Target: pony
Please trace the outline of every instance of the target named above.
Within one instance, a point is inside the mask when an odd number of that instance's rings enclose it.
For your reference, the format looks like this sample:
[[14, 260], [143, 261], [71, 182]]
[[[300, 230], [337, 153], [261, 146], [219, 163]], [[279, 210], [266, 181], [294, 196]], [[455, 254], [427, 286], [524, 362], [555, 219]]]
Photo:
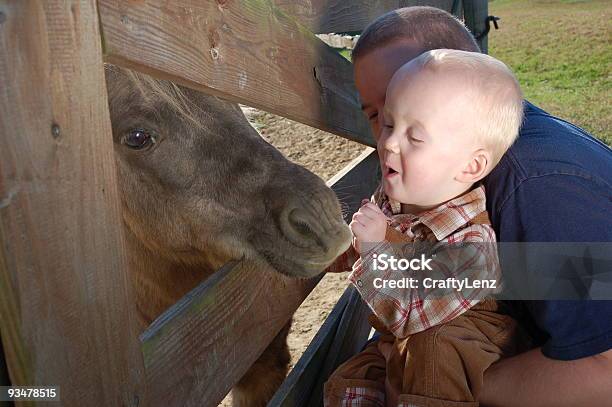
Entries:
[[[105, 65], [105, 71], [122, 213], [122, 222], [128, 255], [128, 268], [142, 331], [164, 311], [230, 260], [241, 259], [251, 266], [298, 278], [309, 278], [318, 274], [350, 246], [351, 233], [343, 219], [338, 199], [319, 177], [288, 160], [252, 127], [237, 104], [172, 83], [111, 65]], [[290, 320], [250, 369], [232, 389], [233, 404], [237, 407], [265, 406], [287, 374], [290, 356], [286, 340], [290, 325]]]

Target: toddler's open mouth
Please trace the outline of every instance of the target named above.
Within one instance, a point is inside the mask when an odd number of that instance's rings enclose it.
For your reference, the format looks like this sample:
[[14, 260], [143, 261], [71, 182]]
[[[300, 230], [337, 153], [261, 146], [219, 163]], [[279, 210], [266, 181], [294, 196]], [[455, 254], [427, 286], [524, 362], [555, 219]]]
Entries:
[[385, 164], [385, 177], [391, 177], [395, 175], [399, 174], [399, 172], [391, 166], [387, 164]]

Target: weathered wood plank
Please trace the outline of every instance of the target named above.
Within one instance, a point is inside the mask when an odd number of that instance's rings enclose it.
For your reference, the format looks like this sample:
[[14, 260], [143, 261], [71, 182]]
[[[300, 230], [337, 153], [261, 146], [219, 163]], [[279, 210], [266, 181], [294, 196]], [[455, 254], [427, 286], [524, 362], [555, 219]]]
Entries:
[[329, 376], [337, 367], [351, 356], [359, 352], [367, 340], [368, 335], [371, 329], [366, 318], [370, 310], [362, 300], [358, 292], [349, 286], [328, 317], [303, 355], [268, 405], [270, 407], [290, 407], [323, 406], [323, 385]]
[[360, 32], [377, 17], [389, 11], [402, 7], [418, 5], [425, 5], [437, 7], [451, 12], [455, 0], [376, 0], [372, 1], [364, 0], [329, 0], [325, 1], [311, 0], [272, 0], [278, 7], [315, 33], [356, 33]]
[[170, 2], [159, 0], [136, 2], [124, 2], [117, 0], [99, 0], [101, 20], [104, 35], [105, 59], [110, 62], [178, 83], [237, 102], [265, 110], [368, 145], [374, 145], [369, 126], [360, 109], [360, 104], [353, 83], [351, 64], [306, 29], [266, 0], [255, 1], [249, 0], [224, 1], [204, 0], [197, 2], [186, 0]]
[[13, 385], [60, 385], [63, 405], [80, 406], [133, 406], [136, 399], [146, 403], [140, 379], [143, 369], [127, 277], [113, 149], [104, 78], [96, 1], [72, 1], [52, 0], [44, 1], [0, 1], [0, 184], [0, 317], [2, 340]]
[[158, 318], [141, 337], [147, 381], [150, 387], [151, 406], [216, 406], [258, 357], [284, 325], [298, 306], [320, 279], [298, 280], [259, 270], [244, 261], [227, 264]]

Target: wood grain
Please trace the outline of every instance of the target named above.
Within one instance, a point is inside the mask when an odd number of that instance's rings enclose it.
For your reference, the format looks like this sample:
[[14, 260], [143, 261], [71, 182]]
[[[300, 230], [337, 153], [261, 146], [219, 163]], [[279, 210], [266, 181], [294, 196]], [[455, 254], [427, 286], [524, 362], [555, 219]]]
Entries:
[[104, 78], [96, 1], [72, 1], [52, 0], [44, 1], [0, 1], [0, 183], [0, 315], [2, 339], [13, 385], [60, 385], [63, 404], [74, 406], [133, 406], [138, 401], [145, 403], [142, 383], [143, 361], [140, 353], [126, 273], [125, 251], [121, 231], [113, 149]]
[[282, 116], [372, 146], [374, 142], [367, 122], [360, 109], [360, 103], [353, 83], [352, 64], [267, 0], [206, 0], [198, 1], [182, 0], [170, 2], [159, 0], [124, 2], [117, 0], [99, 0], [106, 61], [136, 70]]
[[150, 390], [151, 406], [216, 406], [259, 356], [284, 325], [298, 306], [320, 279], [298, 280], [262, 271], [241, 261], [236, 263], [229, 263], [163, 314], [141, 336], [147, 380]]
[[455, 0], [329, 0], [325, 1], [317, 0], [272, 0], [278, 7], [289, 15], [295, 18], [314, 33], [359, 33], [371, 22], [379, 16], [389, 11], [402, 7], [421, 5], [434, 6], [451, 12]]

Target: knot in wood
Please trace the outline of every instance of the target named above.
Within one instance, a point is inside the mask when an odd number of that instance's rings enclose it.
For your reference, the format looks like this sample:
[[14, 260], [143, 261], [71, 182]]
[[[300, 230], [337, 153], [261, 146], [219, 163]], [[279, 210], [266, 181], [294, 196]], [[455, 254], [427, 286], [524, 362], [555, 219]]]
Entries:
[[59, 138], [61, 134], [60, 126], [58, 124], [54, 123], [53, 123], [51, 127], [51, 133], [54, 138]]
[[213, 47], [213, 48], [210, 49], [210, 53], [213, 60], [217, 60], [219, 57], [219, 53], [218, 49]]

